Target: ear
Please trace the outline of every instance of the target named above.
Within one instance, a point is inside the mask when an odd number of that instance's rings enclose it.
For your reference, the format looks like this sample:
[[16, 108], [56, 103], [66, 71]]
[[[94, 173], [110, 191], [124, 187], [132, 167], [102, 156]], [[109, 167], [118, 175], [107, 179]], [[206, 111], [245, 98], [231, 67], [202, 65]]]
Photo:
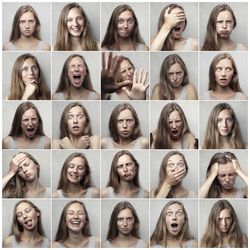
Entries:
[[40, 212], [36, 212], [38, 218], [40, 216]]

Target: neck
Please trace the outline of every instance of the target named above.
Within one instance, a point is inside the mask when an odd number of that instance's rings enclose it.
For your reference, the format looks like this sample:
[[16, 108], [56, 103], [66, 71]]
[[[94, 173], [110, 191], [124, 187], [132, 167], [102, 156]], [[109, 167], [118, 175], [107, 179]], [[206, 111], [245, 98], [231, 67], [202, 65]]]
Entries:
[[79, 135], [75, 136], [71, 134], [69, 134], [69, 137], [70, 141], [74, 144], [72, 145], [76, 145], [80, 139], [82, 135]]
[[24, 230], [21, 235], [21, 239], [24, 240], [31, 242], [37, 237], [35, 236], [39, 236], [38, 235], [36, 228], [35, 228], [31, 231]]
[[121, 50], [128, 50], [133, 49], [133, 45], [132, 41], [130, 37], [126, 38], [123, 38], [119, 37], [118, 40], [119, 45]]
[[[77, 88], [71, 85], [70, 84], [69, 90], [71, 99], [77, 99], [77, 97], [82, 96], [83, 92], [87, 91], [87, 89], [83, 87], [83, 84], [81, 87]], [[79, 99], [81, 99], [80, 97]]]
[[130, 240], [134, 238], [131, 234], [126, 235], [119, 233], [117, 237], [116, 236], [115, 240], [128, 242]]
[[222, 95], [225, 94], [227, 94], [233, 91], [232, 90], [229, 86], [230, 85], [223, 87], [219, 85], [217, 85], [215, 90], [213, 91], [216, 92]]
[[227, 148], [231, 146], [231, 142], [230, 144], [228, 136], [219, 136], [220, 148]]
[[67, 185], [67, 192], [70, 193], [74, 193], [81, 192], [83, 189], [79, 183], [76, 184], [70, 183]]
[[18, 39], [19, 40], [23, 42], [24, 43], [29, 43], [34, 40], [35, 40], [37, 39], [32, 36], [29, 36], [29, 37], [21, 35]]
[[127, 181], [121, 180], [120, 182], [119, 189], [122, 190], [127, 191], [128, 189], [128, 191], [133, 189], [135, 187], [132, 181]]
[[72, 48], [73, 50], [78, 48], [81, 47], [80, 38], [81, 37], [72, 37], [71, 35], [70, 39], [72, 46]]
[[27, 186], [29, 191], [36, 191], [36, 189], [42, 186], [38, 180], [37, 177], [34, 181], [30, 182], [26, 182], [26, 186]]
[[67, 241], [69, 243], [79, 243], [79, 241], [84, 239], [85, 237], [82, 233], [82, 231], [74, 232], [70, 230], [68, 230], [68, 234]]
[[127, 145], [132, 142], [132, 140], [129, 136], [129, 138], [125, 138], [119, 137], [119, 144], [123, 146]]
[[231, 194], [237, 190], [233, 187], [232, 189], [224, 189], [222, 186], [221, 189], [221, 193], [225, 195], [227, 195]]
[[20, 136], [23, 140], [27, 142], [31, 142], [31, 143], [35, 140], [37, 135], [35, 135], [35, 136], [31, 138], [32, 137], [27, 137], [26, 135], [22, 133], [22, 135]]

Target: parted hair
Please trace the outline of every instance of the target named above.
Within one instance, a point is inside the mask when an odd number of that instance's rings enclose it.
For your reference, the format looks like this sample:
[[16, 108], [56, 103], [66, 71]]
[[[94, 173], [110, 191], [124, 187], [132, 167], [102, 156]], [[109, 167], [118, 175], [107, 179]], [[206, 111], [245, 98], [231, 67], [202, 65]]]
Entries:
[[229, 141], [234, 149], [245, 149], [245, 144], [243, 140], [241, 135], [239, 123], [232, 107], [227, 103], [218, 103], [212, 110], [209, 116], [206, 130], [205, 135], [203, 146], [204, 149], [216, 149], [220, 148], [220, 137], [217, 124], [218, 124], [218, 117], [220, 112], [224, 110], [228, 110], [231, 114], [231, 118], [233, 119], [233, 125], [230, 133], [228, 136]]
[[[180, 8], [183, 12], [184, 10], [185, 9], [181, 6], [177, 4], [171, 3], [163, 8], [160, 14], [158, 22], [158, 32], [159, 32], [162, 26], [165, 22], [165, 16], [164, 18], [165, 12], [169, 7], [168, 14], [170, 14], [172, 10], [176, 8]], [[166, 39], [163, 45], [161, 50], [164, 51], [170, 51], [174, 50], [175, 40], [175, 39], [171, 32], [170, 33]], [[187, 20], [185, 20], [185, 28], [187, 24]]]
[[223, 236], [220, 230], [219, 229], [219, 216], [221, 211], [225, 209], [228, 209], [230, 213], [232, 220], [232, 222], [231, 227], [227, 233], [228, 237], [228, 244], [230, 248], [240, 248], [244, 247], [244, 235], [241, 230], [237, 216], [233, 207], [227, 200], [217, 200], [219, 201], [215, 202], [213, 206], [209, 215], [208, 220], [207, 226], [204, 234], [201, 240], [201, 247], [211, 248], [226, 247], [224, 246], [223, 245]]
[[119, 232], [117, 226], [117, 221], [118, 215], [122, 210], [126, 209], [130, 209], [131, 212], [134, 218], [134, 223], [133, 228], [130, 234], [136, 238], [140, 239], [140, 235], [139, 231], [140, 223], [139, 218], [137, 214], [135, 209], [131, 203], [127, 201], [121, 201], [123, 202], [119, 202], [114, 208], [111, 215], [109, 223], [109, 227], [106, 239], [111, 242], [117, 237]]
[[114, 190], [114, 192], [117, 192], [120, 185], [120, 178], [117, 171], [118, 163], [119, 158], [124, 155], [126, 155], [130, 157], [134, 164], [136, 168], [136, 174], [133, 180], [133, 184], [137, 187], [140, 188], [139, 177], [139, 164], [138, 162], [135, 158], [132, 153], [127, 150], [123, 150], [116, 153], [112, 161], [111, 167], [110, 169], [109, 180], [107, 184], [107, 187], [111, 186]]
[[25, 91], [25, 85], [26, 85], [23, 81], [22, 76], [23, 66], [24, 62], [28, 59], [32, 59], [36, 65], [38, 69], [39, 73], [38, 76], [38, 80], [37, 89], [35, 94], [35, 98], [39, 100], [47, 100], [51, 99], [51, 95], [46, 82], [45, 81], [42, 73], [41, 68], [36, 57], [34, 55], [27, 53], [28, 54], [23, 54], [18, 57], [15, 62], [12, 71], [11, 77], [11, 81], [10, 94], [8, 98], [10, 100], [21, 100], [23, 95]]
[[15, 112], [10, 132], [9, 132], [8, 136], [16, 137], [21, 135], [22, 133], [21, 123], [23, 114], [28, 110], [30, 109], [34, 109], [37, 115], [38, 119], [38, 126], [36, 131], [36, 135], [39, 135], [44, 136], [43, 125], [42, 119], [38, 110], [36, 106], [31, 102], [27, 101], [28, 102], [21, 103], [17, 108]]
[[54, 50], [61, 51], [68, 51], [72, 50], [72, 44], [70, 35], [68, 31], [67, 23], [67, 19], [69, 11], [74, 8], [78, 8], [79, 9], [84, 20], [84, 29], [81, 35], [81, 39], [80, 43], [81, 43], [82, 50], [87, 51], [91, 50], [93, 51], [98, 50], [98, 46], [96, 41], [93, 39], [92, 34], [90, 27], [90, 23], [88, 19], [86, 14], [80, 4], [76, 3], [73, 2], [66, 5], [64, 7], [61, 12], [58, 23], [57, 33], [56, 38], [56, 42], [54, 48]]
[[167, 210], [171, 205], [176, 204], [180, 205], [183, 211], [184, 215], [184, 219], [185, 221], [181, 230], [178, 236], [178, 239], [181, 247], [185, 247], [183, 245], [184, 242], [195, 238], [190, 234], [189, 229], [189, 225], [188, 216], [183, 204], [181, 202], [177, 201], [169, 201], [163, 208], [160, 215], [153, 233], [150, 238], [150, 245], [153, 246], [158, 244], [166, 248], [167, 246], [168, 237], [171, 236], [171, 235], [167, 228], [166, 221]]
[[70, 99], [70, 86], [71, 84], [69, 80], [68, 74], [69, 64], [72, 59], [76, 57], [78, 57], [82, 59], [83, 63], [86, 68], [86, 75], [84, 80], [82, 84], [82, 87], [91, 91], [94, 91], [92, 85], [89, 68], [83, 56], [79, 54], [71, 54], [66, 60], [63, 66], [62, 72], [61, 73], [60, 78], [56, 91], [55, 91], [56, 93], [61, 92], [65, 92], [67, 93], [67, 97], [66, 100]]
[[68, 230], [66, 223], [66, 218], [67, 212], [70, 206], [75, 203], [79, 203], [82, 207], [85, 213], [86, 217], [86, 221], [82, 229], [82, 235], [86, 237], [92, 236], [91, 235], [90, 226], [90, 222], [88, 213], [85, 206], [83, 202], [77, 200], [73, 200], [69, 202], [68, 202], [64, 208], [63, 209], [61, 214], [59, 223], [55, 239], [55, 241], [62, 243], [67, 239], [69, 235]]
[[171, 66], [177, 63], [180, 65], [184, 73], [182, 84], [182, 88], [183, 87], [189, 83], [188, 72], [187, 68], [184, 62], [181, 57], [177, 54], [169, 54], [164, 60], [161, 66], [160, 73], [159, 92], [160, 100], [174, 100], [175, 98], [173, 87], [172, 87], [170, 78], [169, 77], [169, 70]]
[[101, 47], [105, 47], [110, 50], [121, 50], [119, 42], [119, 36], [117, 30], [118, 19], [120, 14], [125, 11], [130, 11], [133, 17], [134, 21], [134, 27], [132, 32], [130, 36], [131, 39], [133, 44], [133, 48], [135, 51], [138, 43], [143, 43], [144, 45], [144, 42], [140, 34], [138, 21], [134, 11], [129, 5], [125, 4], [116, 7], [112, 13], [111, 17], [109, 21], [105, 36], [102, 42]]
[[237, 23], [236, 20], [236, 18], [232, 9], [228, 4], [220, 4], [216, 6], [215, 6], [211, 12], [209, 16], [208, 22], [207, 25], [207, 29], [205, 37], [203, 46], [202, 46], [201, 50], [212, 51], [219, 51], [221, 46], [221, 42], [216, 31], [216, 28], [217, 18], [220, 12], [224, 11], [228, 11], [231, 13], [234, 23], [233, 29], [234, 28], [235, 28]]
[[15, 14], [12, 25], [12, 28], [10, 38], [10, 40], [13, 44], [21, 35], [19, 25], [21, 16], [25, 13], [27, 12], [31, 12], [33, 15], [36, 22], [36, 26], [33, 35], [33, 37], [39, 40], [41, 40], [40, 35], [40, 29], [41, 27], [39, 18], [34, 8], [30, 5], [22, 5], [24, 6], [20, 6]]
[[69, 137], [69, 134], [67, 124], [68, 115], [71, 108], [78, 106], [81, 107], [82, 110], [84, 115], [86, 118], [86, 124], [85, 128], [83, 132], [83, 135], [87, 135], [92, 136], [92, 131], [91, 127], [90, 118], [88, 113], [86, 109], [81, 103], [77, 102], [72, 102], [74, 103], [69, 103], [64, 109], [61, 117], [60, 124], [60, 139], [62, 139], [65, 137]]

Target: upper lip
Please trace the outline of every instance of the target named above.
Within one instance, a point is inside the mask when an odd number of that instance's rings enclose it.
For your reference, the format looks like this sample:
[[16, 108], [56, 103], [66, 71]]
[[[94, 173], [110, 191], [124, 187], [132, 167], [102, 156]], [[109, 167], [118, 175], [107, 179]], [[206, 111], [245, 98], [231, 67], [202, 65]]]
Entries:
[[30, 221], [31, 221], [33, 220], [29, 218], [25, 220], [24, 223], [25, 224], [26, 224]]

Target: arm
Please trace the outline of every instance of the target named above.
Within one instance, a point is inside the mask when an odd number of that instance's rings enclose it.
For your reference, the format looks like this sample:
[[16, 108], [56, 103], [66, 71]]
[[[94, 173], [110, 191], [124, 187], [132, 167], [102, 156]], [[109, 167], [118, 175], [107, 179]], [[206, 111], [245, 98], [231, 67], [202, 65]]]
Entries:
[[232, 159], [232, 164], [233, 162], [234, 169], [238, 176], [242, 179], [246, 186], [248, 186], [248, 176], [243, 172], [237, 159]]
[[108, 188], [105, 188], [101, 190], [101, 198], [109, 198], [109, 195]]
[[160, 87], [159, 89], [159, 84], [156, 84], [153, 89], [152, 91], [151, 100], [160, 100], [159, 91]]
[[98, 188], [94, 187], [92, 187], [92, 198], [100, 198], [100, 192]]
[[100, 140], [99, 136], [95, 135], [94, 135], [90, 137], [91, 144], [90, 148], [93, 149], [100, 149]]
[[37, 87], [39, 83], [36, 79], [34, 79], [30, 82], [26, 82], [24, 93], [22, 97], [22, 100], [28, 100], [32, 98], [37, 90], [38, 87]]
[[210, 188], [214, 180], [217, 176], [218, 172], [218, 163], [215, 163], [211, 168], [211, 172], [210, 174], [203, 185], [200, 187], [199, 192], [199, 197], [202, 198], [207, 198], [209, 191]]
[[46, 137], [45, 140], [44, 150], [45, 149], [51, 149], [51, 142], [50, 138]]
[[188, 92], [188, 100], [196, 100], [198, 99], [197, 92], [193, 84], [189, 83], [188, 86], [187, 90]]
[[107, 149], [108, 147], [108, 142], [107, 137], [106, 139], [105, 137], [101, 139], [101, 149]]

